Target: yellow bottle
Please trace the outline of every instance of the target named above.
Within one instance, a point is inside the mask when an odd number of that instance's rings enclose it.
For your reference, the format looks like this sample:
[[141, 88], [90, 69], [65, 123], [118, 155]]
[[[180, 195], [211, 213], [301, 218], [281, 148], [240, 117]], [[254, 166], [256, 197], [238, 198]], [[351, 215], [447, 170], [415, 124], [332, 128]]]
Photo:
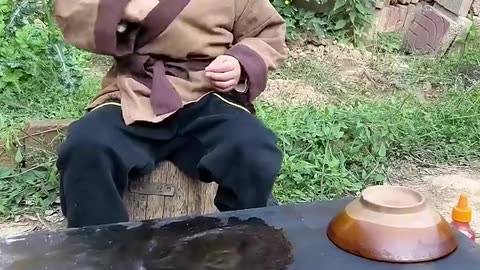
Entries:
[[452, 225], [456, 228], [462, 233], [475, 242], [475, 234], [470, 225], [472, 218], [472, 211], [469, 205], [468, 198], [466, 194], [460, 194], [460, 196], [456, 206], [452, 210]]

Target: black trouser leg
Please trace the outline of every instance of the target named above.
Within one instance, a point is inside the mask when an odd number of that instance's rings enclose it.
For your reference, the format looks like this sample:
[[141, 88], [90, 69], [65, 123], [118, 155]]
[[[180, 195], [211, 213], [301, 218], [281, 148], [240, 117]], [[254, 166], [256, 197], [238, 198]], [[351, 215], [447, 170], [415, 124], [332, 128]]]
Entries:
[[226, 211], [267, 206], [267, 202], [274, 204], [274, 200], [270, 195], [281, 164], [281, 154], [276, 145], [276, 138], [273, 133], [264, 126], [257, 118], [246, 111], [226, 103], [216, 96], [212, 96], [200, 102], [199, 106], [193, 106], [179, 113], [176, 118], [182, 124], [177, 135], [188, 138], [192, 142], [190, 147], [185, 147], [173, 155], [171, 159], [180, 168], [187, 172], [195, 174], [203, 181], [215, 181], [220, 185], [215, 199], [215, 204], [220, 211]]
[[[127, 185], [129, 176], [135, 173], [147, 172], [154, 169], [157, 160], [164, 158], [170, 148], [175, 146], [171, 141], [174, 135], [168, 128], [162, 128], [156, 129], [147, 124], [141, 125], [126, 126], [123, 121], [120, 108], [116, 106], [105, 106], [89, 113], [71, 125], [65, 142], [60, 146], [57, 164], [60, 174], [60, 190], [62, 210], [67, 219], [69, 228], [128, 221], [128, 216], [122, 200], [123, 193]], [[158, 142], [167, 142], [164, 147], [156, 147]]]
[[69, 228], [127, 221], [128, 217], [122, 198], [130, 176], [151, 171], [159, 161], [170, 159], [182, 170], [204, 181], [216, 181], [220, 186], [214, 203], [220, 211], [224, 211], [266, 206], [281, 163], [281, 155], [275, 144], [275, 136], [258, 120], [248, 112], [226, 103], [216, 96], [211, 95], [194, 104], [187, 106], [165, 121], [158, 124], [150, 124], [142, 123], [126, 126], [123, 121], [120, 108], [115, 106], [106, 106], [89, 113], [71, 126], [65, 143], [61, 146], [57, 165], [61, 176], [61, 194], [62, 210], [67, 219]]

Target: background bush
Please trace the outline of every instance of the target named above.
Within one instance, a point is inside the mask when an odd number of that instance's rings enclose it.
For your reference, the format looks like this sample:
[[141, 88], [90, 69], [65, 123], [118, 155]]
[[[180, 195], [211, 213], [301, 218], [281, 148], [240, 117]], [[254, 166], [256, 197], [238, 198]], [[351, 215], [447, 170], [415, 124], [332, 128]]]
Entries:
[[[374, 5], [375, 1], [371, 0], [336, 0], [333, 9], [324, 14], [315, 14], [314, 12], [295, 7], [290, 0], [271, 0], [272, 3], [286, 21], [287, 27], [287, 36], [289, 40], [293, 40], [297, 38], [300, 32], [311, 31], [315, 33], [319, 36], [329, 35], [347, 42], [352, 42], [358, 45], [362, 44], [363, 39], [366, 32], [372, 23], [374, 12]], [[320, 4], [324, 4], [329, 0], [309, 0]]]
[[44, 104], [60, 103], [69, 98], [71, 93], [78, 89], [85, 73], [89, 58], [87, 53], [82, 52], [70, 46], [64, 44], [61, 34], [52, 17], [52, 0], [47, 1], [27, 0], [20, 1], [12, 0], [0, 0], [0, 55], [0, 105], [3, 113], [10, 112], [13, 116], [20, 111], [27, 110], [30, 117], [52, 117], [56, 113], [48, 110], [52, 107], [45, 107]]

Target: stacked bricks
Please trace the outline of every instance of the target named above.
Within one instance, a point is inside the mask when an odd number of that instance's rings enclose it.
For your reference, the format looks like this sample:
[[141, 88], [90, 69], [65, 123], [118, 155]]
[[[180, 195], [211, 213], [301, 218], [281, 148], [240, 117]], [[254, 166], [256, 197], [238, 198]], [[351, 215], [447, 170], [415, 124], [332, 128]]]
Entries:
[[416, 14], [422, 9], [426, 2], [422, 0], [378, 0], [376, 3], [377, 14], [376, 29], [377, 32], [405, 32], [408, 28]]
[[376, 4], [377, 14], [375, 31], [380, 32], [399, 32], [404, 33], [404, 47], [407, 52], [415, 54], [435, 54], [440, 55], [450, 52], [454, 52], [463, 49], [466, 38], [472, 23], [466, 16], [472, 11], [474, 16], [474, 20], [480, 24], [480, 0], [377, 0]]
[[480, 23], [480, 0], [377, 0], [376, 5], [377, 10], [376, 27], [376, 32], [400, 32], [404, 33], [404, 47], [407, 52], [415, 54], [435, 54], [440, 55], [450, 52], [454, 52], [463, 49], [464, 43], [472, 23], [467, 17], [471, 10], [475, 16], [473, 20]]
[[416, 54], [444, 54], [448, 52], [453, 52], [462, 49], [469, 30], [473, 22], [466, 18], [474, 0], [435, 0], [434, 4], [425, 6], [420, 12], [416, 14], [412, 22], [407, 29], [404, 39], [405, 48], [408, 52]]

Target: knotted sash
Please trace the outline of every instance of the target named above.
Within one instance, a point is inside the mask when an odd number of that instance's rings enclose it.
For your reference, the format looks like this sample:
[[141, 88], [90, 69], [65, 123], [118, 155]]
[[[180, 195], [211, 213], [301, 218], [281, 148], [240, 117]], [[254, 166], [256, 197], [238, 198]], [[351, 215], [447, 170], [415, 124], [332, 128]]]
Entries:
[[178, 93], [168, 80], [166, 75], [177, 77], [186, 80], [190, 80], [189, 71], [202, 71], [211, 61], [186, 61], [182, 62], [170, 60], [166, 58], [157, 58], [147, 55], [133, 54], [116, 58], [119, 68], [127, 68], [133, 78], [151, 89], [150, 99], [153, 110], [158, 115], [175, 111], [181, 108], [183, 105], [182, 101]]

